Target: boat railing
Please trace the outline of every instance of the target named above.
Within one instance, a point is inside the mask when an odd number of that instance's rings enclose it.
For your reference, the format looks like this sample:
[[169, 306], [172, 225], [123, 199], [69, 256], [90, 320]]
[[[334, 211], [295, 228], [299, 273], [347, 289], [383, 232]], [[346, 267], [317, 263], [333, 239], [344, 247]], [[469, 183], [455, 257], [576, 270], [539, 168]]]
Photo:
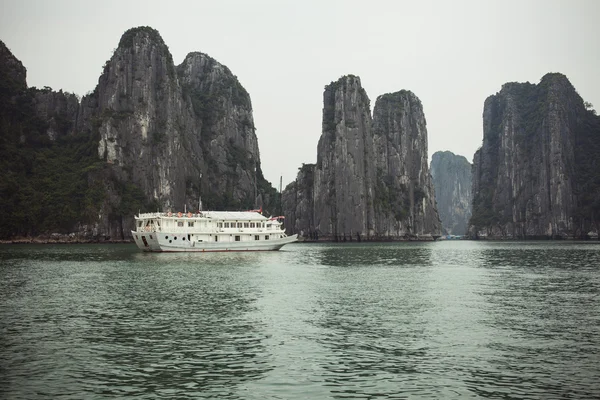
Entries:
[[155, 212], [151, 213], [140, 213], [135, 217], [139, 219], [144, 219], [160, 217], [167, 218], [167, 217], [174, 218], [197, 218], [204, 217], [203, 213], [181, 212]]

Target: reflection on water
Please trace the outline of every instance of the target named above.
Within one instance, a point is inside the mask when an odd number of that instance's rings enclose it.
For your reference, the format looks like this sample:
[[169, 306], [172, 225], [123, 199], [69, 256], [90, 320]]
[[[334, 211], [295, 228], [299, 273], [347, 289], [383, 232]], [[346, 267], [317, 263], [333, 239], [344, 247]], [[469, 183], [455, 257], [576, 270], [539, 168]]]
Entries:
[[[38, 392], [53, 396], [79, 397], [83, 393], [102, 395], [134, 396], [148, 394], [188, 396], [198, 392], [210, 392], [211, 388], [227, 388], [232, 391], [234, 386], [250, 379], [257, 379], [269, 369], [259, 321], [248, 317], [261, 290], [241, 279], [244, 275], [241, 263], [254, 261], [251, 256], [224, 255], [212, 266], [203, 265], [200, 259], [180, 256], [160, 258], [156, 255], [146, 255], [114, 247], [72, 247], [74, 253], [63, 254], [66, 245], [58, 250], [49, 247], [47, 255], [37, 248], [32, 259], [27, 259], [25, 251], [17, 251], [14, 258], [4, 252], [3, 257], [13, 260], [1, 270], [3, 277], [13, 277], [13, 282], [5, 282], [2, 293], [2, 328], [7, 334], [0, 349], [4, 363], [7, 393], [10, 398], [32, 398]], [[236, 278], [232, 278], [230, 269], [237, 270]], [[228, 397], [220, 390], [219, 397]], [[124, 256], [118, 258], [111, 250]]]
[[[552, 246], [545, 243], [513, 244], [485, 250], [483, 266], [489, 270], [491, 281], [480, 288], [480, 294], [485, 301], [485, 310], [489, 317], [484, 321], [495, 333], [494, 339], [487, 344], [493, 356], [487, 362], [487, 368], [474, 376], [470, 383], [474, 391], [483, 396], [490, 397], [499, 393], [511, 398], [574, 396], [580, 398], [589, 398], [598, 396], [597, 376], [600, 372], [598, 365], [600, 346], [598, 331], [600, 312], [597, 300], [600, 286], [597, 267], [600, 263], [600, 250], [597, 245], [568, 243]], [[506, 389], [499, 391], [497, 381], [505, 382]]]
[[430, 260], [432, 253], [433, 243], [398, 243], [391, 245], [387, 243], [383, 244], [363, 243], [365, 244], [322, 245], [314, 245], [319, 251], [315, 253], [319, 263], [326, 266], [358, 266], [362, 267], [376, 265], [380, 266], [384, 265], [395, 266], [425, 266], [430, 265]]
[[392, 243], [304, 244], [288, 245], [280, 252], [199, 254], [145, 254], [128, 245], [92, 246], [0, 246], [0, 397], [13, 399], [121, 397], [132, 398], [407, 398], [591, 398], [600, 396], [600, 332], [600, 273], [600, 245], [587, 243], [515, 242], [504, 243], [440, 242], [432, 243]]

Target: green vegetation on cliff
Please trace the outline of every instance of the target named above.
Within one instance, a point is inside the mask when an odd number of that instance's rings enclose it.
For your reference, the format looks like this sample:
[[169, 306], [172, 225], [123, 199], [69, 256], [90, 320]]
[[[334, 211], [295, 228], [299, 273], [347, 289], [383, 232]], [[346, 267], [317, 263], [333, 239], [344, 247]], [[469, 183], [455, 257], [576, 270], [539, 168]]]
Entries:
[[[3, 177], [0, 181], [0, 235], [4, 238], [13, 235], [35, 235], [48, 232], [68, 232], [82, 216], [92, 216], [102, 200], [95, 195], [97, 191], [93, 185], [88, 184], [87, 173], [97, 167], [99, 160], [97, 154], [97, 145], [92, 138], [79, 135], [71, 136], [61, 135], [53, 142], [46, 133], [48, 122], [36, 116], [33, 104], [33, 100], [36, 89], [29, 89], [21, 92], [13, 92], [11, 96], [6, 96], [1, 100], [5, 106], [0, 110], [0, 169], [3, 173]], [[64, 128], [70, 125], [62, 124]]]
[[494, 211], [492, 199], [492, 192], [489, 188], [485, 188], [476, 194], [473, 199], [472, 210], [472, 215], [468, 224], [474, 226], [478, 230], [484, 227], [496, 225], [500, 220], [498, 212]]
[[[397, 221], [402, 221], [410, 215], [410, 195], [408, 187], [404, 185], [398, 185], [394, 183], [393, 177], [389, 175], [385, 175], [381, 168], [377, 169], [376, 183], [374, 189], [374, 206], [377, 213], [392, 213]], [[422, 190], [415, 191], [415, 195], [421, 196], [420, 199], [422, 199], [424, 194]]]

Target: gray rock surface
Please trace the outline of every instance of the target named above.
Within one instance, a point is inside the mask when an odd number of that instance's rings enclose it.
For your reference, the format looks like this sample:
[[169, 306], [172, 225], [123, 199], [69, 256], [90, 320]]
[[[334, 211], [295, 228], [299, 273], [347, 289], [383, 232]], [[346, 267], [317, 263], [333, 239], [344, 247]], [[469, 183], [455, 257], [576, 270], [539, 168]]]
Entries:
[[418, 238], [429, 239], [440, 234], [441, 227], [435, 206], [433, 189], [427, 163], [427, 131], [421, 103], [411, 92], [405, 91], [381, 96], [377, 99], [373, 119], [370, 110], [370, 101], [357, 76], [347, 75], [327, 86], [324, 92], [323, 124], [321, 137], [318, 144], [316, 165], [307, 164], [302, 167], [295, 182], [291, 183], [283, 193], [283, 205], [289, 233], [298, 233], [306, 237], [330, 240], [397, 240]]
[[285, 219], [286, 230], [290, 233], [294, 233], [314, 239], [318, 239], [318, 233], [315, 227], [314, 186], [314, 180], [316, 164], [303, 164], [298, 173], [296, 180], [290, 183], [282, 193], [282, 200]]
[[193, 137], [202, 151], [201, 155], [205, 161], [202, 172], [204, 177], [203, 184], [209, 193], [220, 194], [213, 200], [213, 204], [245, 204], [249, 208], [262, 205], [262, 196], [254, 200], [254, 167], [260, 168], [260, 158], [252, 111], [250, 96], [227, 67], [205, 54], [196, 52], [189, 54], [177, 70], [186, 103], [191, 105], [194, 125], [198, 127], [199, 135]]
[[[492, 238], [565, 238], [584, 237], [590, 229], [595, 229], [593, 210], [585, 209], [584, 195], [590, 191], [588, 185], [593, 182], [581, 181], [589, 168], [581, 170], [579, 166], [588, 161], [596, 164], [600, 155], [593, 148], [600, 138], [587, 124], [597, 124], [597, 117], [585, 109], [583, 101], [565, 76], [557, 73], [544, 75], [539, 84], [521, 83], [508, 83], [502, 86], [502, 90], [485, 101], [483, 115], [483, 145], [474, 155], [473, 176], [473, 212], [469, 230], [472, 236]], [[582, 145], [592, 134], [596, 137], [588, 145]]]
[[438, 211], [442, 223], [443, 233], [449, 235], [465, 235], [468, 230], [468, 223], [471, 215], [472, 205], [472, 197], [471, 190], [472, 184], [471, 165], [465, 157], [453, 153], [449, 151], [438, 151], [432, 155], [432, 159], [430, 168], [434, 186]]

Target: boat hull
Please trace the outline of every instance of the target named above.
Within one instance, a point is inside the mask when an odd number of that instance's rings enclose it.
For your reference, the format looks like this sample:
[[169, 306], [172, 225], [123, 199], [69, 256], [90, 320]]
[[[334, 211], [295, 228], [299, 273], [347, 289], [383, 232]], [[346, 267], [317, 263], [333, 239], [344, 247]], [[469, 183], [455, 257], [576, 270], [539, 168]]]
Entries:
[[138, 248], [146, 252], [216, 252], [275, 251], [281, 249], [284, 245], [298, 241], [297, 235], [289, 236], [270, 240], [256, 241], [224, 242], [205, 242], [183, 241], [175, 243], [170, 243], [166, 240], [161, 240], [155, 232], [143, 233], [132, 231], [133, 238]]

